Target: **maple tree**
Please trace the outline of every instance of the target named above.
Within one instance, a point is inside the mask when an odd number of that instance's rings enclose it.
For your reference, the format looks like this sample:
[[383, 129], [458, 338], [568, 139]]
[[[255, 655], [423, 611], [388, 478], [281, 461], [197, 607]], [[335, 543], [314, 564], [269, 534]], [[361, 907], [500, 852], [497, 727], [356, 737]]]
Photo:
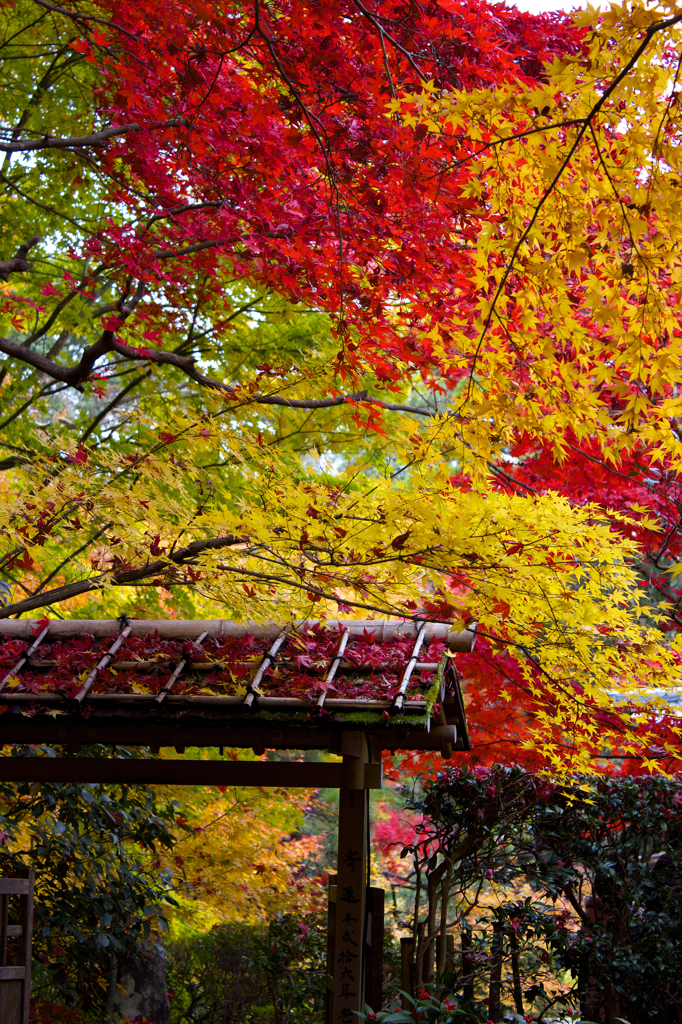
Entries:
[[[28, 615], [50, 606], [62, 614], [162, 613], [322, 617], [352, 610], [480, 623], [472, 720], [539, 762], [559, 766], [611, 750], [653, 767], [677, 756], [676, 725], [664, 711], [646, 719], [614, 705], [611, 693], [666, 688], [678, 672], [668, 589], [656, 603], [639, 586], [642, 564], [658, 587], [662, 556], [649, 557], [668, 520], [651, 496], [653, 472], [669, 516], [679, 453], [677, 434], [677, 81], [675, 8], [629, 4], [602, 17], [531, 16], [481, 3], [293, 2], [277, 6], [97, 2], [65, 7], [42, 0], [20, 0], [2, 7], [4, 113], [2, 185], [3, 412], [2, 571], [12, 593], [0, 615]], [[566, 456], [613, 481], [638, 462], [646, 493], [568, 482]], [[503, 721], [500, 702], [521, 697], [522, 721]], [[664, 552], [674, 569], [678, 550], [670, 539]]]
[[305, 865], [313, 856], [319, 844], [318, 837], [297, 835], [311, 794], [277, 789], [269, 790], [233, 787], [171, 787], [155, 787], [161, 796], [174, 799], [180, 808], [178, 822], [184, 830], [171, 851], [158, 857], [156, 867], [182, 876], [185, 883], [169, 916], [171, 937], [176, 938], [207, 930], [223, 922], [264, 923], [281, 914], [293, 911], [303, 916], [320, 897], [315, 882], [305, 879]]

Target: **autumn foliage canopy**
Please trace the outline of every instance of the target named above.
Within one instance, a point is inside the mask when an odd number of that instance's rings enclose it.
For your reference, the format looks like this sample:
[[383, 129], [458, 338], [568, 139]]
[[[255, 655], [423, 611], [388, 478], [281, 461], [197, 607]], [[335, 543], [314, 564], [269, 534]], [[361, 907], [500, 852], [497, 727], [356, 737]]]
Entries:
[[678, 685], [680, 380], [679, 40], [677, 7], [633, 2], [600, 14], [533, 16], [475, 0], [214, 3], [4, 0], [1, 11], [3, 113], [0, 200], [3, 419], [0, 424], [3, 616], [15, 615], [244, 617], [416, 616], [478, 627], [478, 646], [464, 666], [476, 758], [505, 757], [556, 768], [617, 764], [671, 769], [676, 763], [680, 732], [666, 695]]

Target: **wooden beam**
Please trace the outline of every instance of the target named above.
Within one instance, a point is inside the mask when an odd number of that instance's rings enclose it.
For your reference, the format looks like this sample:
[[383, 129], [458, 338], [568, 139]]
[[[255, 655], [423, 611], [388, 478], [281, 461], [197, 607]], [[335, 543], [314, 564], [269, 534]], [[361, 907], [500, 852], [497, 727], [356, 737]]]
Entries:
[[[92, 744], [96, 743], [137, 747], [173, 747], [177, 745], [204, 747], [248, 748], [308, 750], [318, 749], [340, 754], [344, 731], [340, 729], [311, 728], [307, 729], [251, 726], [234, 719], [213, 720], [185, 725], [181, 719], [171, 717], [166, 725], [158, 715], [150, 722], [141, 717], [117, 715], [106, 716], [94, 715], [87, 720], [79, 716], [62, 716], [56, 720], [46, 715], [24, 716], [5, 714], [0, 716], [0, 744]], [[442, 750], [447, 743], [457, 750], [469, 750], [463, 743], [457, 725], [433, 726], [429, 732], [417, 732], [400, 729], [385, 728], [369, 734], [376, 750]]]
[[124, 759], [27, 757], [0, 757], [0, 782], [105, 783], [249, 786], [269, 787], [340, 788], [344, 782], [344, 767], [342, 763], [317, 762], [165, 760]]
[[[247, 707], [253, 707], [254, 711], [265, 711], [278, 710], [312, 712], [317, 708], [317, 703], [304, 698], [288, 697], [256, 697], [255, 692], [246, 694], [254, 699], [245, 705], [245, 696], [214, 694], [172, 694], [166, 697], [168, 705], [182, 705], [193, 709], [214, 708], [221, 709], [229, 714]], [[149, 715], [158, 712], [158, 698], [155, 694], [123, 693], [97, 693], [88, 695], [88, 706], [107, 710], [134, 707], [144, 709]], [[374, 712], [381, 713], [394, 707], [393, 700], [360, 700], [352, 698], [328, 698], [324, 706], [327, 711]], [[58, 693], [37, 694], [28, 692], [3, 694], [2, 701], [9, 706], [24, 706], [39, 703], [43, 705], [59, 705], [73, 713], [73, 702]], [[426, 711], [426, 699], [415, 699], [408, 702], [401, 710], [417, 715]]]

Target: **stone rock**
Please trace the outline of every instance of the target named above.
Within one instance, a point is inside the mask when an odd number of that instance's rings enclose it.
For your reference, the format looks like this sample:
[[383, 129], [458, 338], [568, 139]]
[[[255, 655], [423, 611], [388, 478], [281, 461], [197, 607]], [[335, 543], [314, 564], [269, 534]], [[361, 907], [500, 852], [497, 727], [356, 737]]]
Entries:
[[150, 965], [145, 965], [141, 968], [132, 967], [120, 976], [113, 1004], [114, 1010], [122, 1017], [129, 1017], [131, 1021], [146, 1020], [151, 1024], [170, 1024], [170, 1009], [166, 986], [164, 962], [160, 959]]

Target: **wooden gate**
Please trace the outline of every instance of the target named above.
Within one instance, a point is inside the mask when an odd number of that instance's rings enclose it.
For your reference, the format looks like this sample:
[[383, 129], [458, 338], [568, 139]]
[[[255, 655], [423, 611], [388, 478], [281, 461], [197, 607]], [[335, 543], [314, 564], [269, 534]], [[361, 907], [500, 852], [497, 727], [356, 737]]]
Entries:
[[[5, 1024], [28, 1024], [31, 986], [31, 960], [34, 884], [35, 871], [31, 867], [25, 877], [9, 878], [0, 878], [0, 1023]], [[8, 964], [8, 955], [15, 963]], [[17, 922], [9, 924], [11, 917]]]

